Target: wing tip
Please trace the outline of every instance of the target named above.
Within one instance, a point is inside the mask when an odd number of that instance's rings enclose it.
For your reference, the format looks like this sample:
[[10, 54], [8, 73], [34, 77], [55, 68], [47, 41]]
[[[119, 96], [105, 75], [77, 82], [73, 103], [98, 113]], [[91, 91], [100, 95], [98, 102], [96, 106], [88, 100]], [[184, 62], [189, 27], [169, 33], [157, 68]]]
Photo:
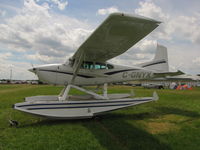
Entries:
[[159, 24], [163, 22], [161, 21], [160, 21], [147, 17], [135, 14], [131, 14], [120, 12], [116, 12], [112, 13], [108, 16], [111, 17], [120, 16], [124, 17], [128, 17], [132, 18], [145, 20], [148, 21], [155, 23], [159, 25]]

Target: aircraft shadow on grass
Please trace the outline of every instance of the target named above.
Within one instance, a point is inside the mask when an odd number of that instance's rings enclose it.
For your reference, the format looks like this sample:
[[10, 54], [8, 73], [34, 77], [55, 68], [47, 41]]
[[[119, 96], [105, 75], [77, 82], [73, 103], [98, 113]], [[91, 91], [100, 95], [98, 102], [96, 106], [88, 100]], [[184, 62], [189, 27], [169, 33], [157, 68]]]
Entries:
[[102, 147], [104, 147], [109, 150], [122, 150], [137, 149], [144, 150], [149, 149], [158, 150], [162, 149], [163, 150], [168, 150], [172, 149], [169, 146], [157, 139], [152, 135], [147, 132], [136, 127], [126, 122], [126, 116], [125, 119], [119, 118], [115, 118], [111, 119], [112, 115], [107, 114], [101, 117], [92, 119], [80, 120], [58, 120], [54, 121], [50, 120], [42, 120], [39, 122], [31, 124], [22, 125], [21, 124], [19, 128], [35, 127], [40, 127], [44, 125], [46, 126], [47, 124], [51, 126], [52, 125], [69, 123], [74, 124], [81, 124], [91, 132]]
[[170, 150], [171, 148], [166, 144], [157, 139], [152, 135], [147, 132], [132, 125], [126, 122], [126, 119], [110, 119], [109, 117], [106, 119], [98, 120], [94, 121], [90, 124], [86, 123], [84, 125], [87, 129], [91, 131], [91, 132], [96, 138], [102, 146], [109, 150], [114, 150], [112, 149], [119, 150], [139, 149], [142, 150], [151, 149], [158, 150], [162, 149], [163, 150]]
[[131, 114], [115, 113], [111, 113], [107, 115], [103, 115], [105, 116], [109, 119], [114, 118], [119, 118], [135, 120], [141, 120], [146, 119], [157, 118], [163, 115], [173, 114], [176, 115], [184, 116], [192, 118], [199, 118], [200, 116], [200, 114], [197, 112], [187, 110], [179, 109], [181, 108], [165, 107], [156, 107], [154, 108], [158, 111], [152, 112], [146, 112], [134, 114], [133, 113]]
[[187, 110], [179, 109], [181, 108], [167, 107], [159, 107], [155, 108], [158, 110], [163, 114], [172, 114], [184, 116], [194, 118], [199, 118], [200, 116], [200, 114], [197, 112]]
[[76, 124], [80, 124], [80, 123], [91, 132], [102, 146], [109, 150], [113, 149], [117, 150], [128, 149], [138, 149], [142, 150], [149, 149], [160, 150], [160, 149], [164, 150], [168, 150], [172, 149], [172, 148], [144, 130], [140, 129], [139, 128], [134, 126], [127, 122], [127, 120], [138, 120], [156, 118], [159, 116], [169, 114], [173, 114], [185, 116], [193, 118], [196, 118], [200, 116], [198, 113], [186, 110], [178, 109], [180, 108], [164, 107], [157, 107], [155, 108], [159, 111], [155, 112], [148, 112], [137, 114], [122, 114], [118, 112], [106, 114], [97, 118], [92, 119], [80, 120], [58, 120], [54, 121], [50, 120], [42, 120], [39, 122], [31, 124], [21, 125], [20, 128], [29, 127], [37, 127], [45, 125], [52, 125], [69, 123]]
[[[156, 138], [152, 135], [145, 131], [128, 123], [127, 120], [140, 120], [147, 119], [156, 118], [163, 115], [172, 114], [190, 117], [191, 119], [188, 120], [183, 120], [185, 121], [189, 121], [193, 119], [198, 118], [200, 117], [200, 114], [192, 111], [184, 110], [178, 108], [168, 107], [158, 107], [156, 112], [145, 113], [135, 114], [127, 114], [111, 113], [103, 116], [103, 119], [95, 121], [96, 122], [91, 122], [91, 124], [85, 123], [84, 126], [89, 129], [102, 145], [108, 149], [138, 149], [142, 150], [149, 149], [155, 149], [153, 150], [161, 149], [166, 150], [172, 149], [170, 146]], [[115, 141], [116, 142], [111, 142], [111, 141]]]

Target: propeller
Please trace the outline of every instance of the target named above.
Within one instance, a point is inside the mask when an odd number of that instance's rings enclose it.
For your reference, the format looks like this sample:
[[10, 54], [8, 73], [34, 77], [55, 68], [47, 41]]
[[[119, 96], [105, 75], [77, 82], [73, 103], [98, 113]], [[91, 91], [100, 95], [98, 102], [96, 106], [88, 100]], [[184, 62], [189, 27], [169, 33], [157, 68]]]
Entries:
[[30, 72], [36, 73], [36, 69], [31, 61], [30, 65], [33, 67], [27, 70], [31, 71]]

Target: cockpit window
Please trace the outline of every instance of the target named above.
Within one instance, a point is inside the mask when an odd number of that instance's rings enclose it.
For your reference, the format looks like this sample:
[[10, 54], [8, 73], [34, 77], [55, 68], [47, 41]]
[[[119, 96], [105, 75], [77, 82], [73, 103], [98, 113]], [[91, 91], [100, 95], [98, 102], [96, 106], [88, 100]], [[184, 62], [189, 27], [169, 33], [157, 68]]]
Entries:
[[113, 69], [114, 68], [113, 65], [107, 64], [107, 68], [109, 69]]
[[84, 61], [81, 66], [81, 68], [86, 69], [96, 69], [94, 70], [101, 69], [113, 69], [113, 66], [109, 64], [101, 63], [97, 63]]
[[83, 62], [81, 66], [81, 68], [88, 69], [93, 69], [93, 63], [91, 62]]

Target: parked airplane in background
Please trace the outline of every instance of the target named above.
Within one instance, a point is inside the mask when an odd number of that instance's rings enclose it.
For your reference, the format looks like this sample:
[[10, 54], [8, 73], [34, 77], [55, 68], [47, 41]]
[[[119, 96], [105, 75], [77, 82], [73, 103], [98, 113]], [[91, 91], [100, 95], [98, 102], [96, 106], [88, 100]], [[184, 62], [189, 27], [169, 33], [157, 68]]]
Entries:
[[[131, 106], [152, 101], [159, 98], [155, 93], [153, 97], [135, 98], [125, 98], [128, 94], [113, 94], [111, 95], [107, 94], [107, 83], [110, 83], [128, 81], [152, 78], [154, 73], [164, 73], [169, 71], [167, 58], [165, 52], [157, 53], [155, 58], [153, 61], [136, 66], [132, 66], [130, 67], [112, 64], [107, 62], [109, 60], [127, 51], [131, 47], [155, 29], [161, 22], [149, 18], [138, 16], [129, 15], [121, 13], [113, 13], [101, 24], [79, 48], [70, 60], [63, 64], [58, 64], [44, 65], [32, 68], [30, 71], [35, 73], [41, 81], [44, 81], [51, 84], [64, 85], [65, 87], [59, 96], [35, 96], [26, 98], [26, 102], [15, 104], [14, 108], [21, 111], [41, 116], [52, 118], [70, 119], [79, 118], [89, 118], [101, 113]], [[79, 100], [85, 97], [78, 97], [79, 101], [71, 101], [76, 97], [68, 95], [71, 88], [75, 88], [84, 92], [90, 95], [90, 99], [86, 101], [81, 101]], [[92, 91], [87, 90], [79, 86], [86, 86], [89, 85], [103, 85], [103, 96]]]

